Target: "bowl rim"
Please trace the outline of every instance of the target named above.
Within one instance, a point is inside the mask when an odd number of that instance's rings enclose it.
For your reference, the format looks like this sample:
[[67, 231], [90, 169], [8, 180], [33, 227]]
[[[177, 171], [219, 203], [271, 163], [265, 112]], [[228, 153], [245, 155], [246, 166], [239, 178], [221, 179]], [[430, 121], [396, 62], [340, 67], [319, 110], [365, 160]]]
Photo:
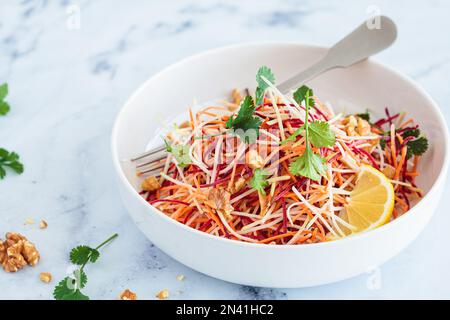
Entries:
[[437, 114], [440, 126], [443, 130], [444, 142], [443, 144], [445, 148], [443, 164], [437, 177], [432, 184], [426, 195], [411, 209], [405, 214], [375, 229], [360, 233], [333, 241], [298, 245], [294, 244], [288, 245], [273, 245], [240, 241], [212, 235], [190, 227], [169, 217], [146, 201], [133, 187], [126, 177], [120, 163], [117, 151], [118, 126], [123, 114], [127, 108], [144, 90], [148, 84], [161, 76], [168, 71], [174, 69], [182, 65], [211, 54], [221, 53], [223, 51], [240, 49], [259, 46], [289, 46], [301, 49], [315, 49], [326, 50], [330, 48], [324, 46], [314, 45], [291, 41], [257, 41], [255, 42], [238, 43], [210, 49], [193, 54], [167, 66], [151, 76], [140, 85], [125, 102], [120, 109], [115, 118], [111, 134], [111, 152], [114, 168], [120, 180], [120, 183], [124, 183], [126, 189], [137, 197], [139, 202], [143, 204], [159, 217], [188, 231], [210, 240], [222, 242], [226, 244], [241, 246], [247, 246], [250, 248], [262, 248], [276, 250], [308, 250], [308, 248], [325, 247], [329, 247], [350, 242], [369, 237], [375, 237], [383, 232], [387, 232], [394, 227], [411, 219], [418, 214], [423, 206], [430, 201], [432, 195], [438, 192], [438, 186], [442, 184], [446, 176], [448, 170], [450, 159], [450, 136], [446, 121], [439, 107], [429, 94], [417, 83], [409, 77], [389, 66], [370, 58], [366, 62], [393, 74], [409, 85], [426, 99], [435, 113]]

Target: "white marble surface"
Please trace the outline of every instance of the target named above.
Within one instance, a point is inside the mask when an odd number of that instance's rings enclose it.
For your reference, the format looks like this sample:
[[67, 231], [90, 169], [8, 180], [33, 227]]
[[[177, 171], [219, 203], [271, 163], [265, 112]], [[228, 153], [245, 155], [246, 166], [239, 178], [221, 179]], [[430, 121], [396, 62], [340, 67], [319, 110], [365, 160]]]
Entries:
[[[89, 282], [85, 292], [95, 299], [114, 299], [125, 287], [134, 290], [140, 298], [154, 299], [154, 293], [163, 288], [169, 289], [173, 298], [235, 299], [386, 298], [450, 298], [450, 276], [449, 225], [450, 187], [449, 183], [440, 207], [427, 228], [412, 245], [373, 274], [366, 274], [344, 282], [315, 288], [280, 290], [245, 287], [216, 280], [186, 268], [157, 249], [135, 227], [119, 200], [110, 159], [109, 138], [114, 117], [126, 99], [140, 83], [162, 68], [184, 57], [206, 49], [238, 42], [280, 40], [297, 40], [302, 42], [329, 45], [367, 17], [368, 5], [375, 5], [399, 24], [399, 38], [394, 47], [376, 57], [415, 79], [430, 93], [442, 108], [446, 117], [450, 119], [449, 103], [450, 43], [448, 39], [450, 3], [444, 0], [420, 1], [220, 1], [124, 1], [2, 0], [0, 4], [0, 82], [6, 81], [10, 84], [12, 112], [5, 118], [0, 118], [0, 146], [19, 151], [27, 168], [22, 176], [11, 175], [0, 183], [0, 234], [14, 230], [26, 235], [36, 243], [42, 254], [42, 260], [36, 268], [28, 268], [16, 274], [0, 273], [0, 299], [50, 299], [53, 286], [41, 283], [38, 278], [39, 271], [49, 271], [58, 279], [63, 277], [68, 266], [68, 251], [77, 244], [97, 244], [115, 231], [121, 235], [114, 243], [104, 249], [98, 264], [88, 267]], [[37, 225], [24, 225], [25, 218], [44, 219], [50, 224], [46, 231], [39, 230]], [[71, 3], [80, 8], [81, 29], [72, 29], [77, 18], [69, 13]], [[378, 275], [381, 281], [378, 289], [366, 283]], [[180, 273], [187, 277], [180, 283], [175, 278]]]

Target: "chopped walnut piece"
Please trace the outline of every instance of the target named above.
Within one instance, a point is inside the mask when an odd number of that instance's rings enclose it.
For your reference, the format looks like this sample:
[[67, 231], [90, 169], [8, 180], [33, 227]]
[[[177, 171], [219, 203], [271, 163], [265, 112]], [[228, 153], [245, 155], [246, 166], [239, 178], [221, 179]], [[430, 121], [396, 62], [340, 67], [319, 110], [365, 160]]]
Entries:
[[169, 297], [169, 291], [167, 289], [163, 289], [165, 290], [162, 290], [155, 295], [156, 297], [157, 298], [161, 300], [168, 299]]
[[358, 122], [355, 116], [351, 115], [344, 119], [343, 119], [342, 123], [345, 127], [345, 130], [348, 136], [354, 136], [358, 135], [358, 134], [355, 129], [356, 125], [357, 127]]
[[6, 259], [4, 259], [3, 264], [2, 264], [5, 271], [9, 273], [10, 272], [16, 272], [21, 269], [25, 266], [27, 265], [27, 263], [25, 259], [21, 253], [23, 249], [23, 242], [21, 239], [20, 241], [13, 245], [8, 247], [6, 251], [7, 255]]
[[46, 229], [48, 227], [48, 223], [44, 220], [41, 220], [39, 224], [39, 228], [42, 229]]
[[346, 126], [350, 126], [354, 127], [357, 126], [357, 120], [355, 116], [353, 115], [351, 115], [342, 120], [342, 124]]
[[250, 168], [255, 169], [262, 168], [264, 164], [263, 161], [262, 157], [259, 154], [257, 150], [251, 149], [247, 154], [247, 161]]
[[20, 241], [21, 240], [27, 240], [24, 236], [18, 233], [10, 232], [6, 234], [6, 238], [5, 242], [8, 247], [13, 245]]
[[137, 300], [137, 295], [133, 292], [128, 289], [126, 289], [120, 294], [119, 299], [122, 300]]
[[226, 103], [226, 105], [229, 111], [233, 112], [237, 109], [238, 109], [241, 103], [242, 99], [242, 97], [238, 89], [233, 89], [232, 94], [231, 92], [232, 102]]
[[27, 241], [23, 241], [23, 247], [22, 254], [25, 259], [30, 266], [34, 266], [39, 262], [40, 256], [40, 255], [35, 246], [31, 242]]
[[359, 117], [358, 116], [357, 123], [357, 130], [358, 134], [362, 136], [366, 136], [370, 134], [371, 132], [371, 127], [369, 123], [365, 120]]
[[232, 193], [234, 193], [238, 192], [244, 188], [246, 184], [246, 179], [242, 177], [240, 177], [234, 184], [234, 186], [232, 188]]
[[179, 275], [175, 278], [179, 281], [183, 281], [185, 278], [185, 276], [183, 275]]
[[230, 201], [231, 193], [221, 188], [210, 188], [205, 204], [214, 209], [220, 212], [224, 215], [226, 219], [229, 219], [231, 212], [235, 209], [231, 206]]
[[2, 265], [7, 256], [7, 255], [6, 248], [7, 250], [6, 244], [2, 241], [0, 239], [0, 265]]
[[34, 220], [30, 218], [28, 218], [25, 220], [25, 224], [28, 225], [34, 224]]
[[157, 178], [153, 176], [150, 176], [143, 181], [141, 187], [144, 191], [148, 191], [152, 192], [157, 190], [162, 187], [161, 186]]
[[41, 272], [39, 277], [42, 282], [46, 283], [50, 283], [52, 279], [52, 274], [47, 272]]
[[39, 252], [37, 251], [36, 247], [23, 236], [17, 233], [6, 233], [6, 239], [3, 243], [1, 240], [0, 251], [0, 261], [3, 267], [6, 272], [16, 272], [21, 269], [28, 264], [31, 266], [35, 266], [38, 262], [40, 258]]
[[233, 89], [231, 94], [233, 99], [233, 103], [239, 106], [242, 100], [242, 97], [239, 91], [240, 90], [234, 89]]
[[343, 119], [342, 123], [345, 127], [345, 130], [348, 136], [365, 136], [370, 134], [371, 132], [371, 127], [368, 121], [365, 120], [360, 117], [352, 115], [351, 115], [344, 119]]

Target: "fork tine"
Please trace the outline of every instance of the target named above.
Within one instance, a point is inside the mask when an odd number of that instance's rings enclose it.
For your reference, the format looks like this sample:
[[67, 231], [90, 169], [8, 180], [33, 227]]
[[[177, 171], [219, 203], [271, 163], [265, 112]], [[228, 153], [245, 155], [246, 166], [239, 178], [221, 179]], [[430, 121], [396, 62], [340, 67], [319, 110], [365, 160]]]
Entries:
[[165, 165], [165, 161], [163, 162], [159, 162], [147, 163], [149, 164], [142, 165], [136, 168], [140, 171], [140, 172], [157, 169], [163, 168]]
[[160, 152], [166, 148], [165, 146], [160, 146], [155, 148], [154, 148], [147, 151], [131, 159], [132, 162], [139, 160], [156, 153], [159, 152]]
[[167, 153], [165, 152], [159, 152], [161, 153], [156, 153], [146, 157], [144, 161], [142, 163], [138, 163], [136, 166], [136, 168], [141, 168], [150, 165], [154, 164], [158, 164], [161, 160], [163, 160], [167, 157]]
[[146, 170], [148, 171], [144, 171], [140, 172], [140, 174], [148, 176], [154, 176], [156, 177], [161, 175], [161, 170]]

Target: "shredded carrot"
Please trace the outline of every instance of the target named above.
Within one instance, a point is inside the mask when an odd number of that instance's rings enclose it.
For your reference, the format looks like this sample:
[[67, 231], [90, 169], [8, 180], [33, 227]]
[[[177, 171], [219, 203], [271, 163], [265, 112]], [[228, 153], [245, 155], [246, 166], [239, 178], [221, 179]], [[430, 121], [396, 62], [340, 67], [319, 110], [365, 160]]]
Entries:
[[[414, 182], [419, 173], [418, 168], [420, 157], [416, 156], [408, 160], [408, 141], [415, 138], [401, 134], [407, 130], [417, 128], [412, 118], [403, 122], [404, 113], [391, 115], [386, 109], [386, 117], [373, 123], [367, 123], [370, 128], [368, 135], [360, 135], [356, 126], [353, 131], [349, 130], [345, 117], [334, 116], [332, 111], [315, 97], [316, 107], [310, 109], [310, 121], [327, 121], [335, 134], [335, 145], [318, 148], [311, 144], [313, 154], [322, 158], [327, 171], [316, 182], [302, 175], [295, 175], [290, 171], [294, 161], [303, 156], [306, 148], [304, 133], [293, 135], [305, 122], [301, 112], [304, 106], [296, 106], [285, 97], [277, 96], [273, 91], [264, 97], [264, 104], [255, 107], [254, 117], [258, 117], [260, 125], [257, 140], [246, 144], [242, 137], [230, 131], [226, 123], [237, 111], [229, 112], [230, 103], [224, 102], [223, 106], [209, 105], [195, 112], [189, 107], [190, 125], [173, 134], [169, 140], [175, 145], [182, 144], [195, 147], [186, 154], [188, 165], [180, 165], [178, 157], [168, 157], [162, 170], [159, 188], [153, 191], [140, 191], [141, 196], [163, 213], [175, 220], [199, 231], [233, 240], [272, 245], [301, 244], [323, 242], [340, 235], [336, 222], [340, 223], [340, 213], [350, 201], [349, 196], [357, 183], [359, 165], [368, 164], [390, 173], [395, 193], [393, 215], [394, 219], [408, 211], [422, 197], [422, 191]], [[263, 170], [262, 187], [255, 191], [254, 179], [256, 170]], [[145, 173], [137, 172], [138, 178], [145, 179]], [[250, 151], [257, 150], [257, 157]]]

